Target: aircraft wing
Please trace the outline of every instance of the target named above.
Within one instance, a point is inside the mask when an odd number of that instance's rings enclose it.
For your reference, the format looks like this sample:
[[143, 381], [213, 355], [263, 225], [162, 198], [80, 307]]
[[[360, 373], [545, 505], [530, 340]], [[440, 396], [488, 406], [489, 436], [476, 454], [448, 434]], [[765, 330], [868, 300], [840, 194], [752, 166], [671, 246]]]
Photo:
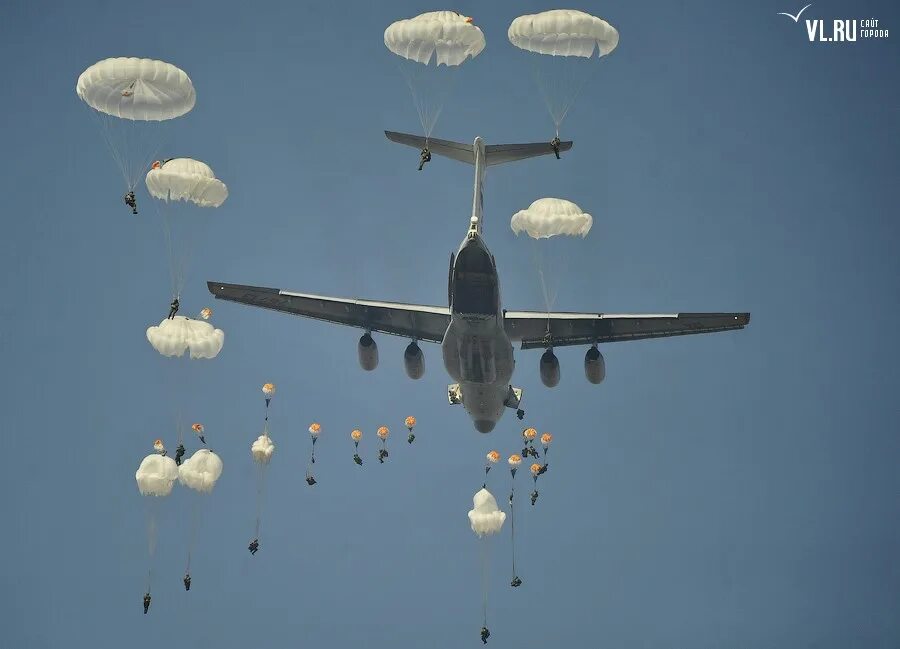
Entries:
[[750, 322], [750, 313], [686, 313], [664, 314], [614, 314], [551, 312], [511, 312], [505, 312], [505, 329], [511, 340], [521, 341], [521, 349], [543, 348], [550, 346], [584, 345], [620, 341], [705, 333], [742, 329]]
[[451, 317], [448, 307], [424, 306], [396, 303], [338, 298], [291, 292], [277, 289], [213, 282], [208, 282], [208, 288], [215, 298], [269, 309], [286, 313], [364, 329], [373, 332], [378, 332], [426, 341], [440, 343], [449, 325]]

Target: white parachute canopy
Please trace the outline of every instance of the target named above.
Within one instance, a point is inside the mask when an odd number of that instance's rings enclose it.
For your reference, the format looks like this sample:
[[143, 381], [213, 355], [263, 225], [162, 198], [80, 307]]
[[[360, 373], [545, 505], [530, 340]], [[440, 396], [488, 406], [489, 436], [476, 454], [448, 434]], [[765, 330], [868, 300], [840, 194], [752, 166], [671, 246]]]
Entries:
[[257, 463], [265, 465], [269, 463], [276, 447], [267, 434], [263, 434], [256, 439], [251, 446], [251, 451], [253, 458]]
[[554, 56], [572, 56], [591, 58], [596, 48], [599, 57], [609, 54], [617, 46], [619, 38], [617, 30], [604, 20], [578, 10], [551, 10], [537, 14], [520, 16], [513, 21], [508, 30], [508, 38], [513, 45], [522, 49], [536, 53]]
[[473, 496], [473, 509], [468, 512], [471, 528], [474, 533], [480, 537], [499, 533], [507, 515], [499, 509], [495, 498], [488, 490], [483, 488]]
[[586, 213], [576, 204], [567, 200], [555, 198], [542, 198], [533, 202], [528, 209], [520, 211], [513, 215], [510, 224], [512, 231], [517, 235], [524, 230], [533, 239], [542, 239], [560, 235], [578, 236], [585, 237], [592, 227], [592, 216]]
[[77, 79], [76, 92], [98, 120], [103, 137], [109, 147], [129, 190], [132, 192], [161, 144], [161, 131], [157, 128], [161, 123], [183, 116], [195, 106], [196, 96], [192, 82], [185, 72], [169, 63], [150, 59], [121, 57], [102, 60], [86, 69]]
[[426, 138], [430, 137], [455, 80], [455, 73], [467, 59], [476, 57], [485, 47], [484, 33], [472, 23], [472, 19], [452, 11], [433, 11], [408, 19], [400, 20], [389, 25], [384, 33], [384, 43], [390, 51], [400, 57], [398, 61], [400, 69], [407, 81]]
[[511, 23], [508, 32], [509, 41], [515, 46], [529, 53], [538, 87], [556, 128], [557, 134], [571, 107], [584, 87], [596, 64], [591, 59], [596, 49], [599, 58], [612, 52], [618, 44], [619, 36], [617, 30], [604, 20], [578, 10], [552, 10], [537, 14], [520, 16]]
[[153, 197], [166, 201], [189, 201], [201, 207], [219, 207], [228, 197], [227, 186], [220, 180], [216, 178], [211, 168], [203, 162], [188, 158], [175, 158], [155, 166], [146, 174], [146, 183], [148, 191]]
[[394, 22], [384, 31], [384, 43], [390, 51], [404, 58], [423, 64], [428, 65], [434, 56], [435, 65], [459, 66], [468, 58], [474, 58], [484, 49], [486, 42], [482, 31], [472, 23], [472, 19], [452, 11], [434, 11], [425, 13], [410, 19], [405, 19]]
[[135, 475], [140, 494], [146, 496], [166, 497], [171, 493], [175, 481], [179, 474], [178, 467], [173, 459], [159, 454], [154, 453], [145, 457], [141, 463]]
[[105, 59], [87, 68], [79, 77], [76, 87], [77, 95], [92, 108], [103, 113], [124, 119], [148, 121], [163, 121], [181, 116], [193, 109], [196, 99], [195, 90], [189, 77], [184, 71], [169, 63], [150, 59], [121, 57]]
[[200, 449], [178, 467], [178, 477], [180, 482], [187, 487], [201, 493], [210, 493], [213, 489], [223, 470], [223, 463], [218, 455], [207, 449]]
[[157, 326], [148, 327], [146, 334], [148, 340], [157, 351], [164, 356], [170, 357], [174, 356], [179, 357], [183, 355], [186, 350], [190, 349], [190, 358], [195, 359], [211, 359], [217, 356], [224, 344], [224, 331], [215, 328], [208, 322], [187, 318], [183, 316], [176, 316], [172, 319], [165, 319]]

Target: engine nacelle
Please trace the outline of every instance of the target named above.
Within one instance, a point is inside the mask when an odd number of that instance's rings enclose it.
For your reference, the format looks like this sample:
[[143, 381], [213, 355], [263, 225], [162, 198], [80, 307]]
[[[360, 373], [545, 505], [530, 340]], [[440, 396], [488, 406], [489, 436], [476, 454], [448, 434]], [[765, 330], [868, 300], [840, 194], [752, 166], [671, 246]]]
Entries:
[[604, 380], [606, 372], [604, 356], [599, 351], [595, 345], [587, 351], [584, 361], [584, 367], [585, 375], [588, 381], [593, 384], [599, 384]]
[[367, 371], [372, 371], [378, 366], [378, 355], [377, 344], [369, 333], [365, 333], [360, 339], [358, 345], [358, 353], [360, 366]]
[[547, 387], [552, 388], [559, 384], [560, 378], [560, 370], [559, 361], [551, 349], [547, 349], [540, 359], [540, 376], [543, 384]]
[[411, 342], [406, 349], [404, 353], [404, 364], [406, 372], [409, 378], [416, 380], [420, 379], [424, 374], [424, 355], [422, 351], [419, 347], [416, 342]]

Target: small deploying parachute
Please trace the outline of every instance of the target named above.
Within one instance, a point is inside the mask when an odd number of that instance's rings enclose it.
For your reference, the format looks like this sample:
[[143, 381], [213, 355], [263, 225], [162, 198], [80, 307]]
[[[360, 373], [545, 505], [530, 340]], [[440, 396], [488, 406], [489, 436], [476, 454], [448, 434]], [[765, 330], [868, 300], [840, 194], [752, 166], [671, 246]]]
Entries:
[[315, 444], [321, 432], [321, 425], [314, 421], [308, 428], [311, 440], [311, 454], [309, 464], [307, 465], [306, 476], [306, 481], [311, 487], [317, 483], [312, 473], [312, 465], [315, 464]]
[[485, 475], [488, 474], [493, 464], [496, 464], [500, 459], [500, 455], [498, 451], [492, 450], [486, 454]]
[[536, 14], [517, 17], [509, 26], [508, 37], [511, 44], [531, 54], [536, 81], [555, 126], [558, 139], [560, 127], [572, 105], [584, 86], [594, 66], [591, 60], [596, 49], [599, 58], [612, 52], [618, 44], [619, 36], [617, 30], [604, 20], [578, 10], [552, 10]]
[[200, 441], [204, 444], [206, 443], [205, 438], [205, 427], [200, 423], [196, 423], [191, 426], [192, 431], [199, 437]]
[[76, 87], [77, 94], [99, 117], [102, 134], [125, 180], [132, 210], [137, 213], [133, 192], [140, 177], [159, 148], [160, 142], [155, 128], [161, 122], [171, 120], [186, 114], [194, 107], [196, 96], [192, 81], [184, 71], [169, 63], [157, 60], [128, 57], [107, 58], [89, 67], [79, 76]]
[[185, 351], [190, 350], [190, 359], [211, 359], [216, 357], [224, 345], [224, 332], [220, 329], [216, 329], [208, 322], [187, 318], [183, 316], [175, 316], [171, 319], [165, 319], [157, 326], [152, 326], [147, 329], [146, 334], [148, 340], [157, 351], [164, 356], [171, 357], [181, 357]]
[[378, 458], [380, 463], [384, 463], [384, 460], [390, 455], [386, 447], [386, 443], [389, 436], [389, 430], [387, 426], [382, 426], [377, 429], [376, 434], [382, 443], [382, 448], [378, 452]]
[[410, 88], [426, 140], [430, 137], [450, 90], [454, 71], [468, 59], [476, 57], [485, 47], [485, 38], [480, 29], [472, 23], [472, 19], [453, 11], [431, 11], [415, 17], [394, 22], [384, 31], [384, 43], [389, 50], [401, 58], [400, 66]]
[[362, 431], [358, 429], [354, 429], [351, 433], [351, 438], [354, 443], [356, 452], [354, 453], [353, 460], [357, 465], [361, 466], [363, 462], [361, 458], [358, 453], [359, 443], [362, 437]]
[[417, 422], [416, 418], [413, 416], [407, 416], [404, 423], [409, 432], [407, 440], [409, 444], [412, 444], [415, 439], [415, 434], [412, 432]]

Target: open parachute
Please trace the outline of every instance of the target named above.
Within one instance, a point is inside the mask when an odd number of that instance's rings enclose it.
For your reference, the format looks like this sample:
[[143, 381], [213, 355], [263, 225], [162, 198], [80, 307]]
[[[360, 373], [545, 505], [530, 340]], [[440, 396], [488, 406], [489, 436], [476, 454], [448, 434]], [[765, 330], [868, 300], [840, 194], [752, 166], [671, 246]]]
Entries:
[[261, 465], [266, 465], [270, 462], [275, 450], [275, 446], [266, 432], [257, 438], [251, 445], [251, 453], [254, 461]]
[[495, 498], [487, 489], [483, 488], [473, 496], [473, 509], [468, 512], [471, 529], [477, 536], [482, 537], [499, 533], [506, 519], [506, 514], [499, 509]]
[[584, 238], [589, 232], [593, 223], [592, 215], [586, 213], [576, 204], [567, 200], [555, 198], [542, 198], [535, 201], [525, 210], [521, 210], [513, 215], [510, 222], [511, 229], [516, 235], [525, 231], [532, 240], [533, 259], [546, 309], [548, 313], [553, 308], [562, 274], [562, 270], [567, 264], [572, 252], [566, 249], [568, 244], [555, 241], [551, 244], [548, 240], [563, 236]]
[[135, 475], [136, 482], [141, 495], [145, 496], [166, 497], [171, 493], [175, 481], [179, 474], [178, 467], [173, 459], [158, 453], [154, 453], [145, 457], [142, 461]]
[[219, 207], [228, 196], [227, 186], [217, 178], [211, 168], [203, 162], [189, 158], [177, 158], [162, 162], [157, 161], [146, 175], [146, 185], [151, 196], [166, 201], [182, 201], [191, 202], [201, 207]]
[[517, 235], [524, 230], [533, 239], [542, 239], [560, 235], [578, 236], [585, 237], [591, 229], [593, 221], [592, 216], [586, 213], [576, 204], [567, 200], [555, 198], [542, 198], [535, 201], [525, 210], [521, 210], [512, 216], [510, 225], [513, 232]]
[[229, 196], [228, 187], [216, 177], [212, 169], [206, 163], [190, 158], [175, 158], [163, 161], [155, 161], [146, 175], [145, 182], [149, 194], [160, 201], [156, 206], [161, 215], [168, 254], [171, 285], [173, 297], [180, 297], [187, 280], [189, 268], [196, 260], [198, 247], [205, 234], [209, 213], [200, 214], [195, 208], [219, 208]]
[[389, 50], [401, 58], [400, 66], [410, 88], [426, 139], [430, 136], [439, 117], [445, 101], [450, 92], [453, 79], [453, 71], [468, 59], [476, 57], [485, 48], [485, 38], [480, 29], [474, 25], [471, 18], [452, 11], [431, 11], [415, 17], [394, 22], [384, 31], [384, 43]]
[[607, 55], [614, 50], [618, 43], [619, 37], [617, 30], [604, 20], [581, 11], [561, 9], [517, 17], [509, 26], [508, 38], [513, 45], [531, 54], [537, 84], [556, 127], [557, 137], [561, 125], [569, 110], [584, 86], [593, 68], [591, 59], [596, 50], [599, 57]]
[[89, 67], [79, 76], [76, 86], [77, 95], [99, 116], [102, 133], [125, 180], [129, 191], [133, 190], [160, 145], [158, 132], [155, 127], [161, 122], [174, 119], [188, 113], [194, 106], [197, 97], [191, 80], [185, 72], [172, 64], [157, 60], [128, 57], [119, 57], [102, 60]]
[[147, 329], [146, 336], [151, 345], [161, 354], [168, 357], [181, 357], [185, 351], [190, 350], [190, 359], [211, 359], [216, 357], [223, 347], [225, 334], [222, 330], [214, 328], [210, 323], [181, 316], [176, 316], [171, 319], [165, 319], [157, 326], [152, 326]]
[[200, 449], [178, 467], [178, 479], [184, 486], [201, 493], [211, 493], [223, 470], [223, 463], [218, 455], [207, 449]]

